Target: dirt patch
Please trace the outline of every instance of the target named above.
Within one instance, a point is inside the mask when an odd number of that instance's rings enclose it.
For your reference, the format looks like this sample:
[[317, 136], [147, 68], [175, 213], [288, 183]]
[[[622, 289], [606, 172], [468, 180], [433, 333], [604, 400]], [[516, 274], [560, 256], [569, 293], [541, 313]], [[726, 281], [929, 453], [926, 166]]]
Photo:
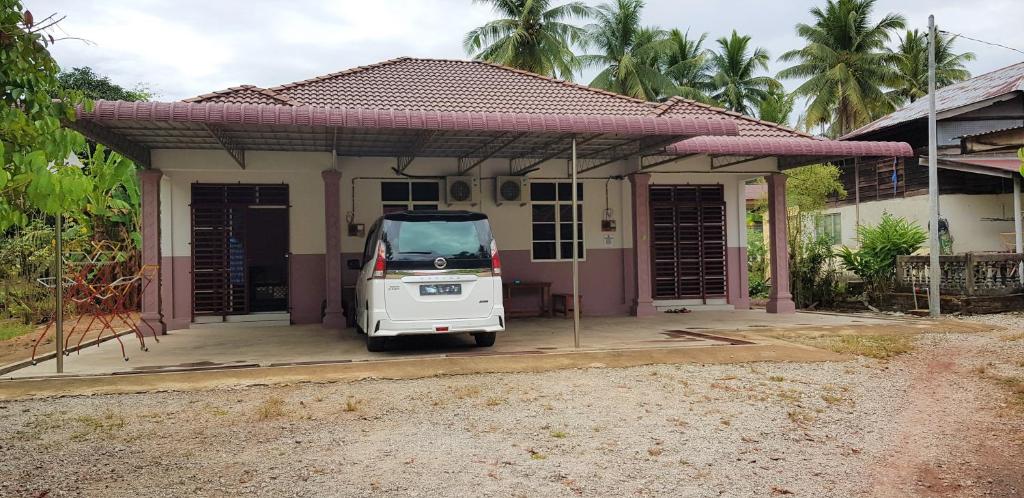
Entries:
[[[42, 333], [46, 325], [41, 325], [31, 332], [0, 342], [0, 366], [25, 360], [32, 358], [32, 348]], [[55, 348], [54, 340], [55, 332], [54, 327], [50, 327], [38, 346], [37, 355], [53, 352]], [[99, 331], [103, 329], [103, 325], [97, 319], [89, 328], [85, 335], [85, 342], [95, 339]], [[89, 320], [85, 318], [70, 338], [70, 346], [76, 347]], [[123, 330], [127, 328], [125, 321], [115, 320], [111, 323], [119, 330]], [[67, 322], [65, 328], [70, 334], [74, 318]], [[104, 332], [104, 337], [110, 337], [109, 330]]]

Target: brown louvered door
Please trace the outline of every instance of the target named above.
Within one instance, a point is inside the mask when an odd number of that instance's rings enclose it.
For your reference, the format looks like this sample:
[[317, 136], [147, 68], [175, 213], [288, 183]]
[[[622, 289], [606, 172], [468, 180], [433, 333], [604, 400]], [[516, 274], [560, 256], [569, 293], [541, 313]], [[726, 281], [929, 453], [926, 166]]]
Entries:
[[658, 185], [650, 187], [651, 236], [653, 297], [657, 299], [700, 299], [706, 302], [708, 298], [718, 298], [726, 296], [726, 260], [725, 207], [724, 191], [722, 185]]
[[248, 255], [246, 249], [246, 222], [248, 211], [252, 206], [288, 206], [288, 185], [247, 185], [193, 184], [191, 209], [192, 217], [192, 252], [193, 316], [221, 316], [247, 314], [250, 310]]

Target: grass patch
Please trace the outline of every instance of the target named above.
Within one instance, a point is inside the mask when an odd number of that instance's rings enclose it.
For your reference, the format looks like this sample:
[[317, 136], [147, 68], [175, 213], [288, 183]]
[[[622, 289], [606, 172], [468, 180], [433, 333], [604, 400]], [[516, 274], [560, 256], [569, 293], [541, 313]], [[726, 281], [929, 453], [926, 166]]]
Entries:
[[878, 359], [887, 359], [913, 351], [913, 337], [906, 335], [841, 335], [839, 336], [823, 336], [811, 338], [793, 338], [798, 341], [808, 345], [825, 349], [838, 353], [858, 355]]
[[814, 414], [806, 410], [798, 409], [788, 411], [787, 416], [790, 421], [799, 426], [807, 426], [814, 422], [815, 418], [816, 418]]
[[93, 435], [109, 435], [116, 431], [124, 428], [127, 423], [124, 417], [111, 411], [107, 411], [102, 416], [81, 416], [74, 418], [79, 426], [78, 430], [71, 434], [70, 440], [79, 441]]
[[1024, 332], [1019, 332], [1021, 333], [1016, 333], [999, 337], [1004, 341], [1019, 341], [1024, 340]]
[[567, 433], [563, 431], [558, 430], [556, 431], [552, 431], [551, 433], [551, 437], [558, 439], [563, 439], [567, 437]]
[[34, 330], [35, 326], [31, 325], [27, 325], [17, 320], [0, 320], [0, 341], [6, 341], [26, 334]]
[[346, 401], [344, 406], [342, 411], [349, 412], [354, 412], [359, 410], [362, 404], [362, 401], [358, 399], [349, 397]]
[[276, 396], [271, 396], [264, 401], [257, 409], [256, 415], [259, 420], [269, 420], [279, 418], [285, 415], [284, 400]]
[[773, 375], [768, 378], [769, 381], [776, 382], [782, 382], [785, 380], [783, 376], [775, 375]]

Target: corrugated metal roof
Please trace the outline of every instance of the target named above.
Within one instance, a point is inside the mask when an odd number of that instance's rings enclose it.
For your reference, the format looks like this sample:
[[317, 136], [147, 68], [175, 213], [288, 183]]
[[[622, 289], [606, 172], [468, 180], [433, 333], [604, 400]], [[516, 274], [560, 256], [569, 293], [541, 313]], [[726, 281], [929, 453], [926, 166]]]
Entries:
[[[937, 112], [945, 112], [1015, 92], [1024, 92], [1024, 61], [936, 90], [936, 104]], [[859, 136], [901, 124], [905, 122], [926, 117], [928, 112], [928, 98], [922, 98], [892, 113], [870, 123], [840, 138], [840, 140], [854, 139]]]

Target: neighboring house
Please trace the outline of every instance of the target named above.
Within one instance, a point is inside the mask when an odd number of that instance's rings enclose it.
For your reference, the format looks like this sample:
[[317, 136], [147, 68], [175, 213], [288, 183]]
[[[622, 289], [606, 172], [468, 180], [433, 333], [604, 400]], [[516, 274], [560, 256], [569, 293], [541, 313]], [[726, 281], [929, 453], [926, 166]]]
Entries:
[[[1024, 126], [1024, 61], [936, 91], [939, 182], [940, 229], [948, 228], [953, 252], [1012, 251], [1015, 214], [1013, 192], [1020, 165], [1014, 148], [985, 146], [982, 138], [994, 134], [993, 141]], [[835, 201], [825, 215], [837, 218], [842, 242], [849, 245], [855, 244], [856, 224], [875, 224], [885, 212], [916, 221], [924, 228], [928, 223], [927, 98], [922, 98], [841, 138], [848, 141], [871, 140], [893, 140], [910, 143], [916, 156], [902, 159], [842, 161], [842, 176], [847, 198]]]
[[[174, 103], [97, 101], [92, 111], [81, 110], [71, 126], [141, 164], [144, 263], [161, 265], [160, 281], [146, 289], [142, 317], [152, 328], [180, 329], [197, 322], [258, 319], [261, 311], [296, 324], [322, 322], [328, 327], [343, 327], [343, 293], [357, 275], [344, 262], [363, 257], [365, 230], [383, 213], [403, 209], [469, 209], [487, 213], [499, 246], [505, 282], [547, 281], [555, 293], [571, 291], [571, 158], [577, 157], [581, 202], [580, 276], [587, 314], [652, 314], [660, 307], [709, 304], [746, 308], [746, 181], [766, 176], [769, 211], [784, 212], [786, 183], [780, 169], [826, 160], [911, 155], [908, 144], [883, 142], [841, 142], [820, 139], [749, 117], [680, 98], [651, 103], [486, 62], [401, 58], [269, 88], [239, 86]], [[788, 257], [779, 257], [768, 312], [793, 311], [788, 288]], [[769, 236], [775, 255], [786, 255], [785, 223]]]

